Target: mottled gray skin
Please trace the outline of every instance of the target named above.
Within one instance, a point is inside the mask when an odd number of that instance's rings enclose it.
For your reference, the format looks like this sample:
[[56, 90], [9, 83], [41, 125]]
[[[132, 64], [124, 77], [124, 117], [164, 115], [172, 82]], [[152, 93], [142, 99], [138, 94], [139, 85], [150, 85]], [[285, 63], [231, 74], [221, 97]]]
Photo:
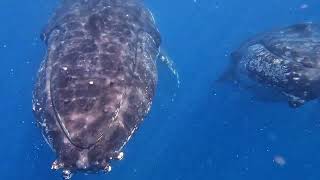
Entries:
[[307, 101], [312, 100], [320, 96], [320, 26], [315, 24], [307, 23], [303, 24], [298, 24], [269, 32], [264, 33], [244, 43], [239, 49], [232, 53], [232, 58], [233, 64], [231, 67], [233, 74], [236, 78], [236, 82], [247, 87], [253, 87], [254, 84], [277, 91], [285, 97], [291, 107], [299, 107]]
[[90, 172], [108, 171], [110, 160], [117, 158], [121, 150], [149, 111], [157, 82], [156, 60], [159, 53], [160, 37], [151, 13], [140, 3], [136, 0], [65, 0], [55, 14], [44, 31], [42, 37], [47, 46], [47, 52], [40, 68], [33, 96], [33, 109], [39, 126], [45, 138], [57, 155], [57, 160], [53, 165], [53, 169], [63, 168], [66, 176], [71, 172], [79, 171]]

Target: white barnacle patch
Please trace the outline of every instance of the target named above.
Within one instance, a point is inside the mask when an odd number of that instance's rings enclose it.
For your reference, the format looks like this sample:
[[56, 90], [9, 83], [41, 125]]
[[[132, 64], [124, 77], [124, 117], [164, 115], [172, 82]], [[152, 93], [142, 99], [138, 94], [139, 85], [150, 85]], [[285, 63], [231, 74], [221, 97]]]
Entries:
[[90, 124], [94, 122], [95, 118], [95, 116], [93, 115], [87, 115], [85, 119], [88, 124]]
[[112, 170], [111, 166], [109, 164], [105, 166], [104, 171], [109, 172]]
[[89, 84], [92, 85], [95, 83], [93, 81], [89, 81]]
[[119, 160], [122, 160], [124, 156], [124, 153], [122, 152], [120, 152], [117, 156], [116, 158]]
[[56, 49], [56, 45], [54, 44], [53, 43], [50, 47], [51, 51], [57, 50]]
[[81, 169], [87, 169], [89, 165], [88, 160], [88, 154], [87, 150], [83, 150], [85, 151], [81, 151], [79, 155], [79, 158], [76, 163], [77, 167]]
[[298, 81], [300, 78], [301, 77], [293, 77], [293, 80]]
[[35, 111], [36, 111], [36, 109], [35, 104], [32, 104], [32, 110]]
[[63, 167], [63, 163], [61, 163], [56, 160], [52, 163], [51, 169], [53, 170], [57, 170]]
[[46, 128], [46, 126], [47, 128], [46, 123], [42, 122], [44, 123], [39, 122], [38, 124], [42, 127]]
[[68, 130], [68, 135], [71, 139], [77, 136], [78, 132], [69, 132]]
[[75, 121], [82, 117], [81, 114], [77, 113], [73, 113], [70, 115], [70, 119], [71, 121]]
[[274, 59], [273, 62], [275, 64], [280, 64], [281, 62], [281, 60], [279, 59]]
[[63, 139], [63, 143], [66, 144], [70, 143], [69, 142], [69, 141], [65, 136]]
[[65, 66], [61, 68], [65, 71], [66, 71], [69, 69]]
[[302, 57], [297, 57], [296, 60], [296, 61], [300, 63], [305, 59]]
[[62, 175], [64, 179], [68, 180], [71, 179], [72, 175], [72, 172], [70, 170], [66, 169], [64, 170], [63, 170], [62, 174], [64, 175]]

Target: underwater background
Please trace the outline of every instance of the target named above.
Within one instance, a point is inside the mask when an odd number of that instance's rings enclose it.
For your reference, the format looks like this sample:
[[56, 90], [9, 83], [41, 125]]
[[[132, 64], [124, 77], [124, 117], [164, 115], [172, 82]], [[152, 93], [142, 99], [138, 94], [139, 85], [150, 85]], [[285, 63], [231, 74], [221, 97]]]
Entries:
[[[112, 164], [113, 169], [110, 174], [92, 174], [88, 175], [77, 174], [72, 178], [82, 180], [128, 180], [215, 180], [278, 180], [282, 179], [299, 180], [320, 180], [320, 101], [309, 102], [297, 109], [289, 108], [286, 102], [277, 103], [258, 100], [245, 90], [236, 88], [231, 85], [216, 84], [215, 81], [228, 65], [230, 53], [244, 41], [255, 34], [301, 22], [309, 22], [320, 23], [319, 0], [203, 0], [148, 0], [144, 2], [153, 13], [162, 36], [162, 49], [174, 62], [181, 79], [181, 87], [177, 88], [175, 80], [163, 64], [159, 63], [159, 84], [151, 111], [140, 128], [124, 149], [125, 159]], [[43, 139], [40, 131], [36, 126], [32, 112], [31, 99], [36, 73], [45, 52], [45, 47], [39, 38], [42, 29], [48, 21], [60, 0], [0, 0], [0, 7], [0, 83], [0, 110], [1, 114], [0, 137], [0, 179], [21, 180], [27, 179], [38, 180], [54, 180], [60, 178], [60, 174], [50, 170], [51, 163], [55, 160], [55, 156]]]

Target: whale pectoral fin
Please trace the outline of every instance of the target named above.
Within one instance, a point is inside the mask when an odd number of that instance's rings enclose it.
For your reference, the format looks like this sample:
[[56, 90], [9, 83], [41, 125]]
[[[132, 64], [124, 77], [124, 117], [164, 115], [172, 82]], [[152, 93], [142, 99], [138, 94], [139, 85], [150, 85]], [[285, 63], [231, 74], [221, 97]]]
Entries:
[[286, 97], [282, 96], [284, 95], [280, 93], [276, 90], [272, 88], [262, 86], [257, 84], [258, 85], [245, 86], [244, 89], [251, 92], [252, 96], [251, 99], [255, 101], [267, 103], [273, 103], [282, 102], [286, 100]]
[[305, 103], [305, 100], [295, 96], [289, 96], [288, 103], [289, 107], [293, 108], [297, 108], [301, 106]]
[[180, 79], [178, 71], [176, 70], [174, 62], [168, 57], [164, 51], [160, 51], [159, 55], [158, 56], [158, 60], [165, 65], [166, 65], [167, 69], [169, 69], [172, 75], [176, 80], [176, 85], [178, 89], [180, 86]]
[[237, 81], [237, 76], [236, 69], [237, 71], [238, 62], [241, 57], [242, 56], [239, 53], [235, 52], [232, 53], [231, 54], [231, 59], [230, 63], [229, 63], [227, 68], [222, 74], [222, 75], [215, 81], [219, 83], [232, 82], [236, 83]]
[[177, 71], [173, 62], [162, 50], [158, 55], [157, 60], [158, 73], [159, 75], [158, 80], [158, 84], [160, 84], [159, 89], [159, 95], [162, 96], [166, 97], [170, 97], [172, 103], [174, 101], [177, 95], [177, 92], [180, 87], [180, 79], [178, 71]]
[[236, 67], [232, 64], [228, 66], [227, 69], [228, 70], [225, 70], [222, 74], [222, 76], [221, 74], [217, 80], [216, 78], [216, 82], [221, 83], [230, 82], [232, 82], [236, 81], [236, 74], [234, 68]]

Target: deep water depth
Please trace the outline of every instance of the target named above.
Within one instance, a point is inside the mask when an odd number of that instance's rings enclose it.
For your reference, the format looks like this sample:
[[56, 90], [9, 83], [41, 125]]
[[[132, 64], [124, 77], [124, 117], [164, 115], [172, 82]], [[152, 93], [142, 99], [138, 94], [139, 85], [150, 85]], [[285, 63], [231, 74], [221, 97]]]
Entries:
[[[229, 86], [216, 85], [214, 81], [228, 64], [230, 52], [248, 38], [260, 32], [301, 22], [310, 21], [320, 24], [320, 1], [316, 0], [218, 0], [176, 0], [147, 0], [146, 4], [154, 14], [163, 39], [163, 49], [175, 63], [181, 78], [180, 89], [175, 89], [175, 83], [165, 66], [159, 63], [159, 85], [151, 112], [135, 135], [124, 149], [125, 157], [123, 161], [113, 163], [113, 171], [107, 175], [75, 175], [74, 179], [85, 180], [211, 180], [318, 180], [320, 176], [320, 105], [318, 101], [311, 102], [298, 109], [290, 109], [286, 103], [261, 102], [252, 98], [248, 92]], [[44, 54], [45, 46], [39, 39], [39, 35], [58, 3], [58, 0], [0, 0], [0, 7], [0, 83], [0, 110], [1, 114], [0, 137], [0, 179], [21, 180], [54, 180], [60, 178], [60, 174], [49, 170], [55, 158], [36, 126], [31, 110], [31, 94], [36, 73]]]

